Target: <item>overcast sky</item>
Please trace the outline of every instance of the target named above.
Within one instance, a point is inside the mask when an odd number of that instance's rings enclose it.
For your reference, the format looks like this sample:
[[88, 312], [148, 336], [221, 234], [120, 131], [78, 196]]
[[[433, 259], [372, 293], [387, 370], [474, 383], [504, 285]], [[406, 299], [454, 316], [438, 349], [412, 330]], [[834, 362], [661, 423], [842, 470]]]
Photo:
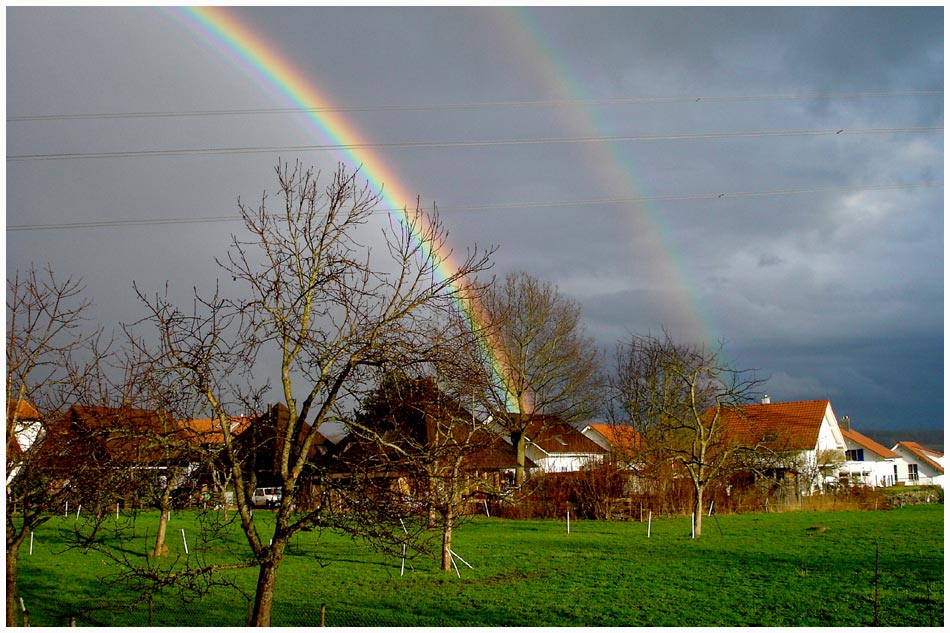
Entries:
[[[526, 269], [582, 303], [585, 328], [607, 349], [629, 334], [669, 330], [675, 338], [725, 344], [725, 356], [738, 369], [756, 369], [773, 401], [830, 399], [837, 416], [849, 415], [856, 429], [941, 428], [944, 420], [943, 8], [519, 8], [342, 8], [236, 8], [232, 13], [282, 56], [371, 144], [427, 143], [439, 146], [374, 148], [399, 187], [440, 208], [454, 248], [497, 245], [494, 273]], [[223, 254], [237, 222], [126, 225], [114, 221], [233, 216], [237, 198], [254, 201], [273, 187], [277, 157], [329, 170], [346, 155], [329, 150], [146, 156], [141, 151], [281, 147], [332, 143], [307, 117], [293, 113], [235, 114], [236, 110], [289, 108], [286, 98], [178, 12], [149, 8], [8, 8], [7, 13], [7, 272], [36, 263], [82, 277], [107, 327], [144, 316], [131, 287], [209, 287], [217, 276], [212, 257]], [[61, 116], [198, 112], [192, 116]], [[547, 142], [461, 144], [515, 139]], [[90, 157], [95, 152], [121, 152], [114, 158]]]

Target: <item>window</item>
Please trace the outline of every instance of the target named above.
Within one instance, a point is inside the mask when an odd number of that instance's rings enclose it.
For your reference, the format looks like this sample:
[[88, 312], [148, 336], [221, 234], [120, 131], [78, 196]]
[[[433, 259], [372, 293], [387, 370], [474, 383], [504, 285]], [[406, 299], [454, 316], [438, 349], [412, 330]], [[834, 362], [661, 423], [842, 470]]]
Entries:
[[918, 481], [919, 477], [918, 464], [908, 464], [908, 470], [909, 480], [914, 481]]
[[863, 453], [863, 449], [856, 449], [852, 450], [846, 450], [846, 460], [849, 461], [858, 461], [856, 462], [864, 461]]

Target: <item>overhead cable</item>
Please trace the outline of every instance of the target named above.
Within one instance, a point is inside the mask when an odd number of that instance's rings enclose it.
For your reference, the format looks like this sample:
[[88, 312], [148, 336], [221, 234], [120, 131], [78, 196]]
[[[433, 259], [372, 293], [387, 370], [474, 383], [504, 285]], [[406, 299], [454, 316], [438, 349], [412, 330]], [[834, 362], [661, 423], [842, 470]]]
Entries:
[[805, 137], [845, 135], [896, 134], [942, 132], [943, 126], [927, 127], [802, 130], [666, 134], [556, 137], [537, 138], [445, 141], [419, 141], [368, 143], [344, 143], [340, 144], [255, 147], [184, 148], [161, 150], [134, 150], [103, 152], [76, 152], [12, 155], [7, 156], [7, 162], [47, 160], [107, 159], [202, 155], [246, 154], [294, 152], [405, 149], [460, 148], [567, 144], [637, 142], [691, 140], [710, 140], [748, 138]]
[[744, 95], [623, 98], [606, 99], [544, 100], [448, 103], [442, 104], [395, 104], [278, 108], [217, 109], [139, 112], [66, 113], [60, 114], [7, 116], [7, 122], [25, 122], [71, 120], [159, 118], [199, 117], [246, 115], [271, 115], [334, 112], [422, 111], [443, 110], [456, 110], [580, 106], [587, 107], [598, 106], [734, 102], [780, 101], [882, 98], [917, 97], [938, 97], [943, 95], [943, 91], [907, 91], [903, 92], [816, 93], [765, 95]]
[[[802, 189], [779, 189], [756, 191], [740, 191], [625, 197], [551, 201], [520, 202], [439, 207], [439, 212], [446, 213], [544, 208], [616, 205], [650, 201], [667, 201], [801, 195], [805, 194], [892, 190], [904, 190], [944, 186], [943, 180], [926, 182], [879, 185], [863, 185], [836, 187], [818, 187]], [[6, 225], [7, 232], [65, 229], [142, 226], [153, 225], [211, 223], [241, 221], [241, 216], [232, 214], [223, 216], [165, 218], [149, 218], [122, 220], [99, 220], [75, 222]], [[381, 214], [397, 213], [397, 209], [377, 209], [372, 213]]]

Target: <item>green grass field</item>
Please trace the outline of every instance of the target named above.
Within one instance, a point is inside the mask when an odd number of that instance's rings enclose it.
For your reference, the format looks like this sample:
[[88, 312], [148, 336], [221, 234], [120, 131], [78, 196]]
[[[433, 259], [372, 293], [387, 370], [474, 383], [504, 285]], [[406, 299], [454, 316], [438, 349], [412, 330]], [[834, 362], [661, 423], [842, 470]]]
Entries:
[[[877, 512], [798, 512], [733, 515], [705, 519], [703, 537], [692, 540], [688, 517], [655, 519], [648, 539], [646, 523], [572, 521], [569, 535], [564, 521], [516, 521], [479, 517], [457, 529], [453, 548], [472, 568], [459, 563], [461, 577], [440, 572], [435, 558], [414, 559], [400, 576], [400, 559], [375, 553], [346, 537], [309, 531], [295, 538], [279, 572], [272, 625], [319, 625], [321, 604], [326, 604], [326, 625], [371, 626], [867, 626], [875, 622], [875, 555], [879, 556], [876, 605], [879, 624], [886, 626], [941, 626], [944, 620], [943, 505], [932, 505]], [[58, 518], [36, 533], [32, 556], [25, 545], [20, 560], [20, 590], [34, 626], [64, 626], [73, 615], [79, 625], [141, 626], [149, 623], [149, 610], [144, 604], [128, 609], [129, 595], [101, 580], [114, 572], [102, 554], [64, 548], [63, 538], [73, 519]], [[152, 624], [164, 626], [242, 626], [247, 600], [237, 590], [221, 588], [198, 602], [183, 603], [172, 589], [154, 597]], [[175, 514], [167, 541], [172, 554], [184, 554], [181, 528], [190, 540], [198, 538], [193, 515]], [[215, 542], [213, 555], [225, 560], [235, 555], [226, 548], [241, 544], [237, 533]], [[235, 575], [240, 588], [252, 595], [257, 571], [251, 569]], [[155, 513], [138, 515], [136, 531], [154, 530]], [[128, 551], [141, 564], [145, 541]], [[264, 512], [256, 520], [270, 519]]]

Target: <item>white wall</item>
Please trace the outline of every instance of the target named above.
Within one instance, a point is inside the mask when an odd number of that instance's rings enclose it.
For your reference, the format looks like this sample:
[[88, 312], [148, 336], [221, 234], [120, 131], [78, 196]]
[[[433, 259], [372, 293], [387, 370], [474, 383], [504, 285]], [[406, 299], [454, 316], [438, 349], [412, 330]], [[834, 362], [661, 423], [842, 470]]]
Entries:
[[[898, 482], [907, 485], [936, 485], [944, 487], [944, 475], [929, 464], [918, 458], [915, 454], [899, 445], [895, 445], [892, 450], [898, 453], [900, 457], [897, 461], [899, 474], [899, 478]], [[918, 479], [913, 481], [910, 477], [910, 464], [917, 464]], [[943, 458], [935, 458], [931, 458], [942, 465]]]
[[547, 473], [560, 472], [575, 472], [581, 470], [591, 463], [598, 463], [603, 460], [601, 455], [595, 455], [584, 453], [561, 453], [549, 455], [540, 451], [527, 450], [529, 458], [537, 464], [540, 469]]

